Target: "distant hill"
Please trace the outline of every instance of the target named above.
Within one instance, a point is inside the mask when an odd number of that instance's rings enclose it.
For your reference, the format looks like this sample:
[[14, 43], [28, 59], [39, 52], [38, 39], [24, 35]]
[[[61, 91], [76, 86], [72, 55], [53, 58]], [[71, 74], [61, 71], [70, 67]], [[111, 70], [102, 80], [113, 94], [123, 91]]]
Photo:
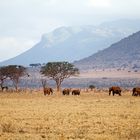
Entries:
[[127, 69], [140, 69], [140, 31], [138, 32], [133, 34], [112, 45], [108, 48], [101, 51], [86, 58], [76, 62], [74, 64], [81, 69], [106, 69], [110, 68]]
[[82, 59], [95, 53], [106, 48], [112, 44], [112, 43], [116, 42], [125, 37], [139, 30], [140, 28], [140, 20], [133, 21], [129, 20], [119, 20], [121, 21], [108, 22], [96, 27], [94, 26], [90, 26], [68, 27], [64, 27], [58, 28], [55, 30], [49, 33], [43, 35], [40, 42], [34, 46], [29, 50], [13, 58], [0, 63], [0, 65], [18, 64], [23, 65], [28, 65], [32, 63], [46, 63], [50, 61], [68, 61], [73, 62], [73, 61]]

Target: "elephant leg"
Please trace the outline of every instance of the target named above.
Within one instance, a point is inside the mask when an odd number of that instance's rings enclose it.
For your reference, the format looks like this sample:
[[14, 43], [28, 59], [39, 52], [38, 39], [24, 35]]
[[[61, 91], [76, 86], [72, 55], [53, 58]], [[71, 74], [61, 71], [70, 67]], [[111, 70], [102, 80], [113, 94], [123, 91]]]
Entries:
[[114, 97], [115, 92], [113, 91], [112, 93]]

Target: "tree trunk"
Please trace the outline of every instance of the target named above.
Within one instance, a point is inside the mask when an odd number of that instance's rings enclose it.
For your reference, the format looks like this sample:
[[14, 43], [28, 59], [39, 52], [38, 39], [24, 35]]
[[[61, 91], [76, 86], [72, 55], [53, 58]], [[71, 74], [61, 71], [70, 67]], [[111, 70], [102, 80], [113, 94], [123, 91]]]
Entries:
[[56, 82], [56, 86], [58, 94], [59, 95], [60, 95], [61, 83], [58, 79]]
[[16, 92], [18, 92], [18, 84], [15, 85]]
[[15, 87], [16, 92], [18, 92], [18, 85], [19, 81], [16, 79], [17, 80], [13, 81], [13, 83]]
[[60, 83], [56, 83], [58, 93], [59, 91], [60, 93], [60, 86], [61, 84]]
[[4, 80], [2, 78], [1, 81], [0, 86], [3, 93], [3, 88]]
[[59, 93], [60, 89], [60, 86], [58, 84], [57, 86], [57, 90]]

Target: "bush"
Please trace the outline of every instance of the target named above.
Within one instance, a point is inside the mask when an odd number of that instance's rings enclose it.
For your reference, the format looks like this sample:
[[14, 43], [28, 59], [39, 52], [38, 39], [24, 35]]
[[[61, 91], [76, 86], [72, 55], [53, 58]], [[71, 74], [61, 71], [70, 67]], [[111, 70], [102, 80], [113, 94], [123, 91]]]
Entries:
[[93, 85], [89, 85], [89, 87], [91, 90], [91, 91], [96, 87]]
[[1, 124], [1, 126], [2, 132], [7, 133], [13, 133], [14, 132], [14, 128], [12, 124], [13, 123], [8, 122], [10, 123], [5, 123]]

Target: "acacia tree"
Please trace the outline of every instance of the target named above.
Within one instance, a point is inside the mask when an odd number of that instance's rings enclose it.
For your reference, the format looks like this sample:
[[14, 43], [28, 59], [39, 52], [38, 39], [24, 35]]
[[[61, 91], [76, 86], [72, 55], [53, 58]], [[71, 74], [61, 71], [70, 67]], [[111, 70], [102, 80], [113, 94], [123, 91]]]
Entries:
[[10, 79], [10, 81], [11, 79], [16, 90], [17, 92], [18, 90], [18, 86], [20, 78], [21, 77], [27, 74], [26, 72], [26, 68], [22, 66], [18, 65], [10, 65], [6, 67], [7, 71], [6, 69], [7, 73], [7, 74]]
[[3, 87], [4, 81], [8, 78], [7, 67], [5, 66], [1, 67], [0, 68], [0, 84], [1, 90]]
[[74, 76], [78, 74], [79, 74], [79, 70], [78, 69], [74, 67], [74, 65], [68, 62], [50, 62], [48, 63], [44, 66], [41, 67], [41, 72], [40, 70], [41, 74], [44, 74], [42, 75], [46, 76], [50, 78], [56, 82], [57, 91], [61, 91], [60, 90], [61, 85], [64, 80], [65, 79], [71, 77], [69, 76]]

